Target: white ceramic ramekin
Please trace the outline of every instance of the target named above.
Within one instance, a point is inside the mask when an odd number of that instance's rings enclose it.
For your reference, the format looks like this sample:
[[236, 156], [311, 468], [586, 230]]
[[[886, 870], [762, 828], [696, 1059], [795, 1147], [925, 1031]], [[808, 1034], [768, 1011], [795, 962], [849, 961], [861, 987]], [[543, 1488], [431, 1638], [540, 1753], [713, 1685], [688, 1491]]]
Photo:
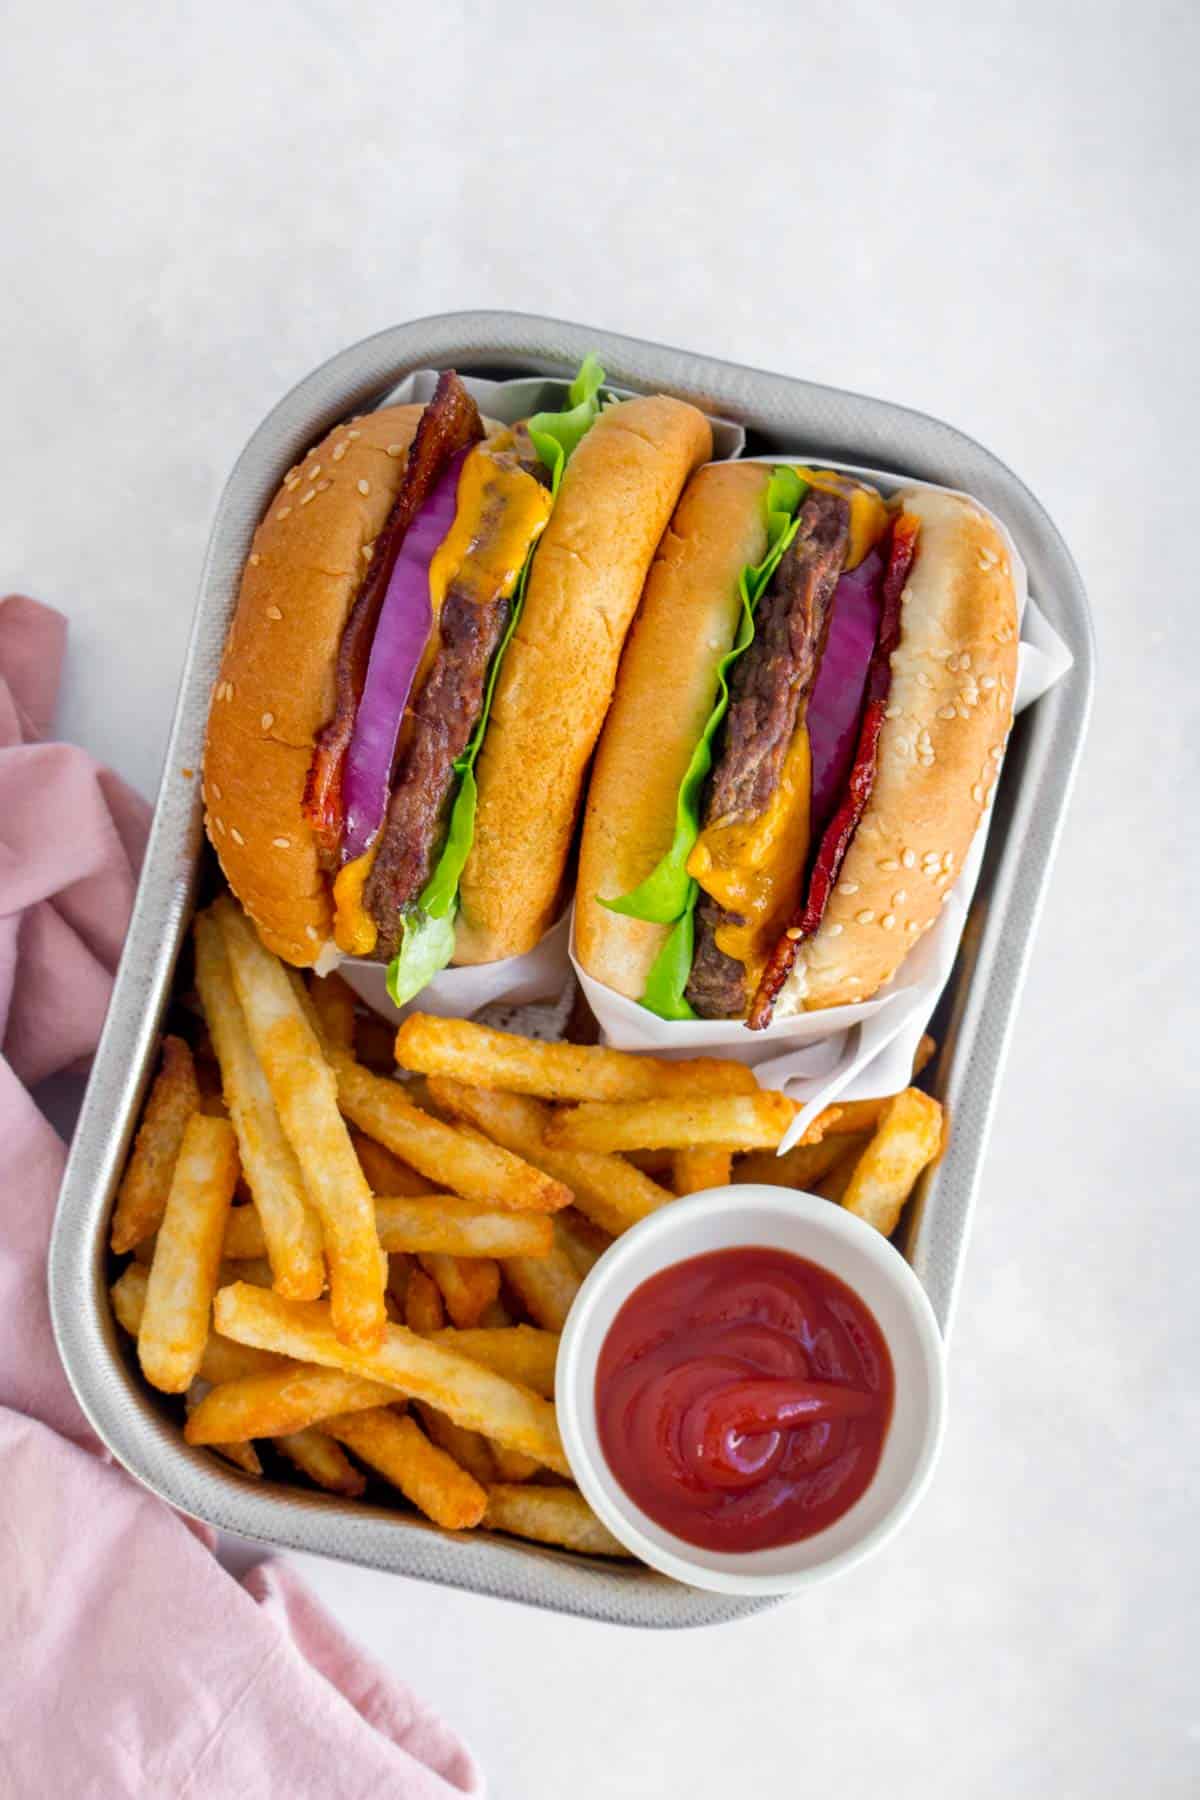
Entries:
[[[563, 1440], [576, 1480], [593, 1509], [614, 1534], [651, 1567], [694, 1586], [724, 1593], [771, 1594], [798, 1589], [857, 1563], [881, 1545], [911, 1513], [930, 1479], [940, 1446], [945, 1412], [944, 1344], [926, 1294], [907, 1263], [880, 1234], [844, 1209], [814, 1195], [765, 1185], [743, 1185], [711, 1190], [663, 1207], [618, 1239], [593, 1268], [571, 1308], [557, 1361], [556, 1398]], [[825, 1530], [792, 1544], [741, 1554], [709, 1552], [680, 1539], [650, 1519], [622, 1489], [604, 1458], [596, 1427], [595, 1374], [600, 1349], [622, 1303], [647, 1279], [671, 1265], [708, 1252], [747, 1246], [779, 1248], [825, 1267], [859, 1294], [876, 1318], [891, 1353], [896, 1384], [892, 1419], [875, 1478], [854, 1505]]]

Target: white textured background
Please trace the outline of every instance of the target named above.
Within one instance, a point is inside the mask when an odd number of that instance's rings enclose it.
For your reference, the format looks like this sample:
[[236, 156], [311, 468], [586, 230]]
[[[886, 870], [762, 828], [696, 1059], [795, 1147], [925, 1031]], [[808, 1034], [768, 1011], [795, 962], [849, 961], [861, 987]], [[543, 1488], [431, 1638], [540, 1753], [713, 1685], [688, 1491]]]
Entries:
[[987, 1168], [953, 1350], [951, 1431], [939, 1477], [916, 1522], [881, 1559], [808, 1598], [743, 1625], [697, 1635], [639, 1636], [311, 1560], [305, 1573], [347, 1625], [468, 1733], [504, 1800], [825, 1792], [847, 1797], [1182, 1796], [1200, 1788], [1196, 1546], [1200, 1212], [1196, 1191], [1195, 956], [1200, 629], [1195, 544], [1200, 13], [1193, 4], [840, 0], [536, 5], [520, 0], [154, 6], [16, 3], [5, 8], [0, 65], [3, 419], [0, 582], [38, 594], [72, 616], [71, 663], [60, 728], [154, 790], [205, 537], [221, 481], [260, 415], [315, 362], [371, 330], [438, 310], [489, 305], [559, 314], [882, 395], [951, 419], [1011, 463], [1042, 498], [1080, 560], [1097, 618], [1102, 682], [1087, 759], [1035, 956]]

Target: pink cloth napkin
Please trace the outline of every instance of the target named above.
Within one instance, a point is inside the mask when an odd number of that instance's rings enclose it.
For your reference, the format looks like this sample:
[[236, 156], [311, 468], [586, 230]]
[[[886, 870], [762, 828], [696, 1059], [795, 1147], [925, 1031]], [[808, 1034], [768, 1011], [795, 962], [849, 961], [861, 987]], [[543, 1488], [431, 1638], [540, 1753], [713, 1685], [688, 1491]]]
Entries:
[[29, 599], [0, 598], [0, 1485], [0, 1795], [206, 1800], [250, 1796], [441, 1800], [484, 1792], [480, 1771], [464, 1745], [407, 1687], [355, 1648], [283, 1563], [264, 1561], [240, 1585], [214, 1560], [211, 1534], [191, 1526], [141, 1488], [105, 1455], [77, 1407], [54, 1350], [45, 1289], [45, 1256], [65, 1151], [28, 1090], [94, 1051], [130, 907], [147, 827], [147, 807], [118, 779], [77, 748], [46, 742], [65, 645], [65, 620]]

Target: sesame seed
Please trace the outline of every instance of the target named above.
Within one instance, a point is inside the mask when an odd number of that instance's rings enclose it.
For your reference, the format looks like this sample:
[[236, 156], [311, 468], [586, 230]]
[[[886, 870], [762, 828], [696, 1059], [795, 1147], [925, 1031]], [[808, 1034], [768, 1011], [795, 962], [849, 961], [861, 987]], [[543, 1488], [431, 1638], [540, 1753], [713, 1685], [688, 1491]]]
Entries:
[[272, 839], [272, 846], [278, 848], [285, 849], [290, 847], [290, 838], [286, 836], [278, 836]]
[[836, 937], [842, 935], [845, 927], [839, 922], [833, 922], [827, 928], [827, 935], [831, 937]]
[[910, 849], [905, 849], [902, 854], [901, 860], [904, 867], [912, 869], [915, 866], [917, 858], [915, 852]]
[[235, 693], [234, 685], [231, 681], [227, 681], [225, 685], [225, 697], [227, 701], [232, 701]]
[[867, 925], [873, 922], [875, 918], [875, 914], [873, 910], [869, 908], [864, 908], [856, 914], [856, 922], [862, 925]]
[[915, 933], [919, 930], [918, 921], [910, 919], [905, 922], [905, 931], [911, 934]]
[[306, 478], [311, 482], [315, 481], [321, 472], [322, 466], [318, 461], [308, 470]]
[[274, 715], [269, 711], [262, 713], [261, 722], [261, 728], [265, 731], [269, 731], [274, 722]]
[[285, 481], [285, 487], [288, 492], [294, 491], [300, 484], [301, 477], [299, 472], [293, 472]]
[[786, 932], [787, 938], [791, 941], [799, 941], [803, 934], [799, 927], [789, 927]]
[[859, 891], [859, 886], [858, 882], [848, 881], [841, 884], [843, 894], [848, 896], [855, 894]]
[[369, 562], [373, 554], [374, 544], [366, 544], [361, 547], [361, 554], [364, 561]]
[[271, 619], [277, 621], [282, 620], [283, 614], [280, 608], [276, 605], [272, 604], [266, 610], [266, 616]]
[[278, 509], [275, 516], [277, 520], [282, 520], [288, 517], [292, 511], [291, 505], [284, 505]]
[[969, 708], [965, 705], [960, 703], [957, 708], [957, 713], [958, 717], [964, 720], [969, 719]]
[[943, 720], [953, 720], [956, 716], [956, 707], [950, 703], [938, 708], [937, 717]]
[[884, 719], [891, 719], [900, 715], [901, 709], [898, 704], [893, 703], [885, 708], [884, 715]]
[[895, 927], [896, 921], [895, 914], [891, 912], [887, 912], [883, 917], [880, 922], [883, 929], [887, 930], [891, 930]]
[[971, 791], [973, 800], [979, 805], [982, 805], [984, 800], [984, 793], [982, 788], [979, 784], [975, 784]]
[[998, 763], [1002, 760], [1003, 750], [1001, 746], [997, 744], [992, 746], [988, 754], [992, 760]]
[[942, 866], [947, 869], [952, 868], [955, 862], [955, 854], [951, 851], [946, 851], [943, 856], [942, 861]]
[[985, 554], [981, 552], [979, 557], [977, 566], [981, 571], [986, 572], [990, 566], [989, 560]]
[[360, 431], [351, 428], [347, 433], [347, 438], [350, 440], [358, 440], [362, 435]]
[[214, 817], [213, 822], [217, 831], [223, 835], [226, 835], [226, 827], [224, 821], [218, 817]]
[[213, 800], [220, 802], [223, 797], [222, 789], [214, 782], [209, 783], [209, 791]]
[[256, 552], [252, 552], [249, 558], [249, 564], [252, 566], [258, 566], [261, 562], [261, 558], [260, 554]]
[[932, 686], [931, 679], [925, 671], [918, 671], [917, 676], [918, 683], [923, 687], [928, 688]]
[[907, 890], [901, 888], [896, 890], [892, 897], [893, 906], [899, 906], [907, 899]]
[[309, 925], [305, 927], [306, 933], [310, 940], [315, 941], [318, 939], [319, 935], [315, 927]]
[[237, 828], [232, 828], [230, 834], [234, 842], [240, 846], [244, 846], [245, 841], [243, 836]]
[[847, 984], [849, 985], [862, 986], [862, 978], [856, 975], [852, 975], [847, 978]]
[[361, 495], [366, 496], [370, 494], [370, 484], [366, 479], [360, 478], [357, 483], [358, 490]]
[[971, 656], [969, 652], [963, 652], [960, 658], [960, 668], [964, 671], [969, 671], [971, 667]]
[[387, 446], [386, 453], [390, 457], [397, 457], [403, 454], [405, 450], [405, 446], [399, 443], [395, 443]]
[[332, 461], [337, 462], [343, 459], [349, 446], [344, 440], [334, 447], [332, 454]]
[[892, 872], [897, 871], [900, 865], [898, 860], [894, 858], [887, 858], [879, 860], [878, 866], [881, 871]]
[[309, 504], [315, 498], [316, 488], [309, 488], [301, 498], [299, 504], [302, 506]]
[[329, 478], [324, 478], [316, 483], [316, 492], [321, 493], [327, 491], [331, 485]]
[[979, 686], [985, 691], [989, 691], [996, 687], [996, 678], [991, 675], [985, 675], [980, 678]]

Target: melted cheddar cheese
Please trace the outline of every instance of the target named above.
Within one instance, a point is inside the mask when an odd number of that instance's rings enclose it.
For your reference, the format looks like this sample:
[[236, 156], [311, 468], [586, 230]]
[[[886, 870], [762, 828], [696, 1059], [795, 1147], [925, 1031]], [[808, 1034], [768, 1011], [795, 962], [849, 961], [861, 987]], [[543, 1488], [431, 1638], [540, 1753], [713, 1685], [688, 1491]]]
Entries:
[[889, 515], [886, 506], [878, 494], [854, 482], [851, 478], [833, 471], [816, 470], [794, 464], [797, 475], [811, 486], [822, 491], [840, 493], [848, 500], [850, 507], [850, 522], [848, 551], [842, 568], [848, 571], [858, 566], [881, 539], [888, 525]]
[[345, 955], [368, 956], [374, 951], [378, 934], [376, 925], [363, 904], [363, 891], [374, 860], [374, 849], [369, 850], [346, 864], [336, 876], [333, 887], [335, 915], [333, 936], [338, 947]]
[[807, 730], [802, 725], [788, 749], [777, 786], [765, 811], [751, 822], [714, 822], [701, 833], [688, 859], [687, 870], [705, 892], [740, 922], [726, 921], [716, 930], [716, 946], [757, 974], [798, 899], [809, 846], [811, 794], [811, 762]]

